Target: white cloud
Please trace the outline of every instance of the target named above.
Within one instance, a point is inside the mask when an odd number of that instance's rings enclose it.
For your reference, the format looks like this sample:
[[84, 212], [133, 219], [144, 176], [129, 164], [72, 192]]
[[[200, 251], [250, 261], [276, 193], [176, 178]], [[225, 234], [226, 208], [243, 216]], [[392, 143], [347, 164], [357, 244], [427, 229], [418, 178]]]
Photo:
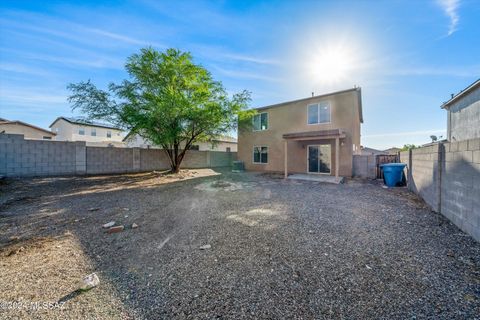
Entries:
[[228, 77], [235, 78], [250, 79], [254, 79], [267, 81], [274, 82], [282, 82], [283, 80], [282, 78], [278, 77], [267, 76], [258, 72], [259, 73], [253, 72], [248, 72], [237, 70], [232, 70], [219, 67], [219, 66], [214, 65], [211, 67], [219, 73]]
[[225, 54], [225, 57], [231, 59], [241, 61], [250, 62], [258, 64], [275, 65], [281, 64], [280, 63], [280, 61], [273, 59], [269, 59], [261, 58], [253, 56], [250, 56], [238, 54]]
[[460, 0], [438, 0], [438, 4], [440, 5], [444, 12], [449, 18], [450, 20], [449, 29], [447, 35], [448, 36], [449, 36], [454, 33], [457, 29], [459, 18], [458, 10], [460, 5]]
[[398, 67], [394, 69], [384, 71], [385, 75], [402, 76], [439, 76], [462, 77], [476, 77], [480, 72], [480, 65], [470, 65], [466, 66], [449, 66], [427, 67]]

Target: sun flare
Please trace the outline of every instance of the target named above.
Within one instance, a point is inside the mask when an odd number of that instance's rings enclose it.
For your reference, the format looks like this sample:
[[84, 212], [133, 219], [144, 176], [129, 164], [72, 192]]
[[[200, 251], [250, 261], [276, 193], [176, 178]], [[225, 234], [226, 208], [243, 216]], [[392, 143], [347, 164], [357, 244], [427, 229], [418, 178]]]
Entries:
[[313, 73], [313, 77], [318, 81], [324, 83], [331, 83], [338, 82], [347, 78], [350, 74], [354, 66], [353, 55], [347, 48], [339, 46], [335, 47], [331, 46], [319, 51], [314, 60], [312, 71]]

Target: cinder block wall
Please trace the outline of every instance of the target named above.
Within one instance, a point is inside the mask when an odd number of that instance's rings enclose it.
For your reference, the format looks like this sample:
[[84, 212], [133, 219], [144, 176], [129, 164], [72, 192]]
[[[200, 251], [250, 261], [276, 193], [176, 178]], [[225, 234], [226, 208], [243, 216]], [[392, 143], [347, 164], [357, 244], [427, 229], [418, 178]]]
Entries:
[[236, 153], [232, 152], [223, 152], [213, 151], [211, 152], [210, 153], [210, 167], [220, 167], [224, 166], [225, 163], [231, 163], [236, 160]]
[[86, 147], [85, 143], [56, 141], [25, 140], [23, 135], [7, 134], [0, 134], [0, 175], [7, 176], [31, 176], [54, 175], [71, 175], [84, 172], [84, 167], [85, 161], [78, 161], [78, 168], [77, 165], [77, 155], [80, 156], [84, 153]]
[[431, 206], [434, 211], [440, 212], [460, 228], [471, 235], [480, 242], [480, 139], [474, 139], [457, 142], [445, 143], [417, 149], [401, 153], [400, 160], [408, 165], [407, 178], [409, 189], [418, 194]]
[[374, 155], [353, 155], [353, 177], [368, 178], [372, 179], [376, 178], [376, 160]]
[[125, 173], [139, 171], [134, 169], [133, 163], [134, 159], [133, 148], [121, 148], [87, 147], [86, 154], [86, 170], [87, 174], [117, 173]]
[[[0, 134], [0, 175], [11, 177], [98, 174], [123, 173], [157, 170], [164, 170], [170, 168], [169, 160], [164, 151], [157, 149], [123, 148], [97, 147], [87, 147], [85, 142], [48, 141], [32, 140], [25, 140], [23, 135], [5, 134]], [[202, 168], [231, 166], [232, 161], [236, 158], [236, 152], [191, 151], [187, 152], [182, 164], [182, 168]]]

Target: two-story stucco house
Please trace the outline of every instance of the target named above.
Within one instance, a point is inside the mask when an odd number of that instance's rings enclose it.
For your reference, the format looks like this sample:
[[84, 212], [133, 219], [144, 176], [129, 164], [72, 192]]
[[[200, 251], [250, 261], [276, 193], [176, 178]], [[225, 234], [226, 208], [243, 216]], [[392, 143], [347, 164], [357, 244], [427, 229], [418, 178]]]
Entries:
[[86, 141], [87, 145], [96, 146], [124, 146], [122, 141], [123, 137], [123, 132], [121, 129], [105, 124], [93, 122], [89, 122], [78, 119], [63, 117], [58, 117], [50, 126], [51, 130], [56, 134], [56, 140], [61, 141]]
[[361, 92], [360, 88], [351, 89], [320, 95], [298, 100], [257, 108], [257, 113], [253, 118], [253, 128], [244, 128], [239, 130], [238, 143], [238, 159], [244, 162], [246, 170], [284, 172], [286, 178], [289, 173], [303, 173], [332, 175], [337, 177], [342, 176], [352, 176], [352, 164], [353, 154], [360, 154], [360, 127], [363, 122]]
[[452, 95], [451, 99], [444, 103], [441, 107], [448, 111], [447, 122], [447, 137], [448, 141], [459, 141], [471, 139], [480, 138], [480, 79], [479, 79], [456, 95]]

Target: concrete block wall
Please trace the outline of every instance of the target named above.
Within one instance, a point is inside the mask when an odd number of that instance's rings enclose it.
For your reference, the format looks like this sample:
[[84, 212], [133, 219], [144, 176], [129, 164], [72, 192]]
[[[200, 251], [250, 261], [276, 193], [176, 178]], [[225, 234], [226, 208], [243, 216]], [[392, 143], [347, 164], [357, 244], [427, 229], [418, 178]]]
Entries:
[[[105, 174], [138, 172], [156, 170], [165, 170], [170, 168], [169, 160], [164, 151], [159, 149], [122, 148], [100, 147], [87, 147], [85, 142], [50, 141], [32, 140], [25, 140], [23, 135], [0, 134], [0, 176], [16, 177], [29, 176], [81, 175], [86, 174]], [[182, 168], [202, 168], [231, 166], [232, 161], [236, 158], [236, 153], [230, 152], [196, 151], [192, 150], [187, 153], [182, 163]]]
[[374, 179], [376, 178], [376, 160], [375, 155], [353, 155], [353, 168], [352, 166], [353, 176], [356, 177]]
[[448, 218], [461, 229], [470, 234], [480, 242], [480, 139], [474, 139], [444, 144], [445, 157], [441, 163], [442, 172], [440, 202], [441, 202], [441, 213]]
[[119, 173], [124, 173], [135, 172], [134, 165], [134, 148], [87, 147], [86, 156], [86, 161], [87, 165], [86, 168], [87, 174]]
[[213, 151], [211, 152], [210, 153], [210, 167], [220, 167], [225, 166], [225, 163], [227, 163], [231, 166], [232, 162], [236, 160], [236, 153], [232, 152], [221, 152]]
[[188, 150], [182, 162], [182, 167], [187, 168], [201, 168], [210, 167], [209, 154], [211, 152], [205, 151]]
[[445, 143], [412, 150], [408, 152], [402, 152], [400, 157], [402, 162], [407, 163], [408, 167], [407, 178], [409, 189], [419, 194], [434, 211], [440, 212], [460, 228], [471, 235], [480, 242], [480, 139], [473, 139], [457, 142]]
[[23, 135], [7, 134], [0, 134], [0, 175], [7, 176], [30, 176], [53, 175], [71, 175], [84, 172], [85, 159], [83, 156], [86, 148], [85, 143], [55, 141], [25, 140]]
[[170, 168], [169, 160], [164, 151], [160, 149], [140, 149], [140, 171], [166, 170]]

